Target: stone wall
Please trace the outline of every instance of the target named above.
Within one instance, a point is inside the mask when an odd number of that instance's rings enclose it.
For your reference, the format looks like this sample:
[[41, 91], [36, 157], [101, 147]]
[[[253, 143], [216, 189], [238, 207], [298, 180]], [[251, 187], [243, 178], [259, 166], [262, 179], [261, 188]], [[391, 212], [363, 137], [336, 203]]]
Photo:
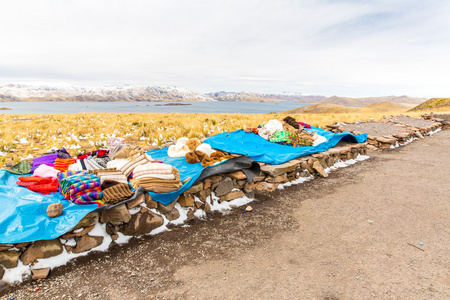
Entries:
[[[375, 136], [368, 134], [367, 139], [368, 144], [367, 148], [371, 150], [383, 150], [390, 149], [399, 145], [405, 144], [415, 138], [424, 138], [425, 135], [429, 135], [436, 130], [440, 128], [444, 128], [446, 126], [441, 122], [437, 122], [429, 117], [429, 120], [435, 121], [434, 123], [423, 127], [414, 127], [403, 124], [397, 124], [390, 121], [395, 118], [385, 118], [379, 121], [358, 121], [358, 124], [371, 123], [390, 124], [397, 127], [396, 132], [388, 135]], [[326, 130], [336, 133], [347, 131], [356, 135], [364, 133], [363, 132], [349, 129], [343, 125], [338, 123], [336, 124], [332, 124], [326, 125]]]
[[179, 220], [180, 212], [175, 206], [177, 202], [187, 212], [186, 216], [187, 220], [194, 218], [197, 211], [209, 212], [214, 201], [220, 202], [229, 201], [245, 196], [249, 198], [254, 198], [254, 191], [265, 191], [270, 192], [276, 190], [281, 184], [294, 181], [301, 177], [319, 176], [328, 177], [325, 169], [332, 166], [339, 160], [345, 160], [357, 158], [358, 154], [367, 155], [367, 143], [362, 143], [332, 148], [327, 151], [295, 159], [280, 165], [272, 165], [260, 163], [261, 172], [249, 185], [245, 174], [241, 171], [236, 171], [231, 173], [211, 176], [191, 188], [181, 195], [172, 203], [166, 206], [153, 200], [148, 193], [144, 193], [134, 200], [100, 212], [93, 211], [87, 215], [71, 230], [58, 238], [51, 240], [5, 245], [0, 245], [0, 280], [5, 272], [4, 268], [14, 268], [18, 266], [19, 260], [25, 265], [30, 265], [32, 273], [32, 279], [42, 279], [48, 276], [50, 268], [39, 269], [32, 267], [37, 259], [56, 256], [65, 251], [75, 253], [80, 253], [88, 251], [102, 244], [105, 237], [89, 235], [98, 223], [105, 225], [107, 235], [113, 240], [117, 240], [120, 233], [127, 236], [139, 236], [148, 234], [164, 225], [164, 217], [169, 221]]

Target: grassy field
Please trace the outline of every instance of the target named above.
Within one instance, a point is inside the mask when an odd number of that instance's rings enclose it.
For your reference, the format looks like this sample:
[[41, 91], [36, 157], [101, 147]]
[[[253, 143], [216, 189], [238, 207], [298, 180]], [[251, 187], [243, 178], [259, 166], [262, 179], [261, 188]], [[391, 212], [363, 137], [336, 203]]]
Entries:
[[[175, 140], [181, 137], [196, 137], [200, 139], [223, 132], [229, 132], [243, 128], [255, 127], [266, 123], [271, 119], [283, 119], [287, 114], [260, 114], [256, 115], [240, 114], [189, 114], [173, 113], [169, 114], [153, 113], [80, 113], [81, 114], [29, 115], [0, 115], [0, 168], [9, 163], [15, 163], [24, 158], [36, 157], [50, 150], [65, 147], [72, 155], [105, 147], [107, 141], [111, 136], [124, 137], [127, 143], [138, 145], [144, 148], [153, 145], [161, 145], [167, 140]], [[389, 116], [392, 112], [375, 112], [371, 113], [364, 111], [349, 113], [306, 114], [288, 114], [299, 121], [305, 122], [317, 127], [322, 127], [335, 121], [346, 122], [353, 122], [357, 120], [380, 119], [384, 116]], [[415, 117], [419, 116], [420, 112], [407, 113]], [[400, 112], [395, 110], [392, 114], [397, 114]]]

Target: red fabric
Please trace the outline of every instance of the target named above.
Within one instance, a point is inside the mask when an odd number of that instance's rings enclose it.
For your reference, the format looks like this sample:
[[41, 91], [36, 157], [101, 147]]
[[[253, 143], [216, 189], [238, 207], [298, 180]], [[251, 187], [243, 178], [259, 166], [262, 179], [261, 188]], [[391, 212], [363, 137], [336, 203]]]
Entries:
[[298, 122], [299, 124], [306, 128], [312, 129], [310, 128], [312, 127], [308, 124], [303, 122]]
[[33, 182], [41, 184], [45, 184], [50, 183], [52, 182], [52, 178], [46, 178], [35, 176], [22, 176], [18, 178], [18, 179], [23, 182]]
[[44, 195], [46, 195], [52, 193], [58, 192], [58, 185], [54, 183], [50, 183], [48, 184], [36, 184], [28, 187], [29, 190], [40, 193]]
[[17, 181], [16, 184], [23, 187], [28, 187], [34, 185], [38, 184], [35, 182], [29, 182]]
[[109, 151], [107, 150], [101, 149], [90, 152], [87, 152], [83, 154], [78, 156], [77, 159], [86, 159], [88, 156], [103, 157], [107, 155]]

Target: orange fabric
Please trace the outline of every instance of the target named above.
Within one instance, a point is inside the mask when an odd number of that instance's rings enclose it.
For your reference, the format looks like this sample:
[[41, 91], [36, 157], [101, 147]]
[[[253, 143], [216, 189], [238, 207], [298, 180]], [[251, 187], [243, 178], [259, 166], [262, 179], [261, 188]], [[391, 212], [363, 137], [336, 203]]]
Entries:
[[55, 163], [55, 164], [54, 168], [62, 172], [64, 172], [68, 171], [69, 166], [77, 162], [76, 161], [76, 160], [72, 158], [66, 159], [56, 158]]

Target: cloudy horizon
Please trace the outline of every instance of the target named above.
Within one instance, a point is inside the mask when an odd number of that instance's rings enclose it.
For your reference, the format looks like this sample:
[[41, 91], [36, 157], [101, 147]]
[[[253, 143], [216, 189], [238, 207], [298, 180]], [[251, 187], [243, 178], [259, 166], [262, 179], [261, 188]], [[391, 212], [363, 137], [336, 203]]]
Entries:
[[300, 1], [289, 0], [211, 1], [99, 1], [3, 1], [0, 5], [0, 40], [0, 83], [36, 81], [47, 82], [65, 82], [77, 85], [106, 85], [119, 84], [181, 87], [204, 93], [220, 91], [278, 93], [286, 92], [312, 95], [364, 97], [369, 96], [404, 95], [423, 97], [448, 97], [450, 93], [449, 80], [450, 54], [450, 2], [433, 0], [429, 1], [346, 0]]

